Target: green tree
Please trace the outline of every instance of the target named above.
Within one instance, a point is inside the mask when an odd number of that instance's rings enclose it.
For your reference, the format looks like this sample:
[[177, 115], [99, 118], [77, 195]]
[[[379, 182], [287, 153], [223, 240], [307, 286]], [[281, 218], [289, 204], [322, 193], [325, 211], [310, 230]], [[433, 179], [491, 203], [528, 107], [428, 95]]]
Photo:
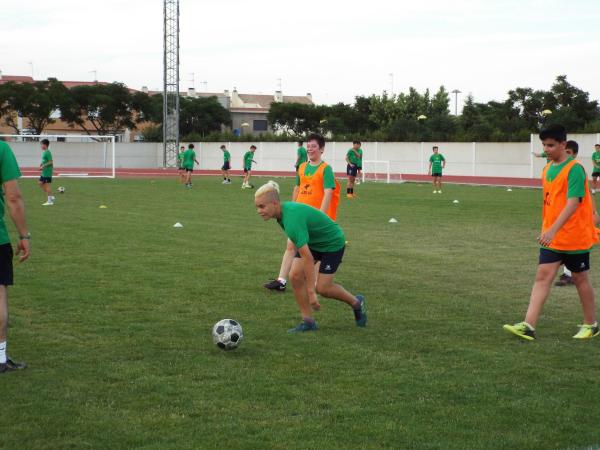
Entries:
[[218, 102], [217, 97], [208, 97], [194, 98], [184, 97], [180, 99], [180, 133], [182, 136], [196, 133], [202, 136], [212, 132], [221, 130], [222, 125], [231, 125], [231, 117], [229, 111]]
[[304, 136], [311, 132], [322, 131], [325, 123], [321, 121], [325, 120], [326, 107], [296, 103], [272, 103], [268, 115], [268, 120], [272, 128], [297, 137]]

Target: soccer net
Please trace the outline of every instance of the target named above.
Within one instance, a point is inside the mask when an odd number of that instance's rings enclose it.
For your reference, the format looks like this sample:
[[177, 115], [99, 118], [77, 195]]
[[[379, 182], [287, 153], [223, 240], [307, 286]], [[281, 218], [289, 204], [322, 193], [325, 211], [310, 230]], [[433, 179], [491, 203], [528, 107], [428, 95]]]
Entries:
[[53, 177], [107, 178], [115, 178], [116, 174], [115, 166], [116, 156], [115, 136], [61, 135], [16, 135], [0, 134], [0, 138], [9, 144], [15, 155], [23, 176], [29, 178], [36, 178], [40, 176], [41, 151], [41, 140], [46, 139], [50, 142], [49, 146], [54, 164]]
[[[362, 163], [362, 182], [369, 181], [391, 183], [390, 166], [390, 162], [386, 160], [364, 160]], [[394, 181], [401, 181], [401, 177], [398, 179], [394, 179]]]

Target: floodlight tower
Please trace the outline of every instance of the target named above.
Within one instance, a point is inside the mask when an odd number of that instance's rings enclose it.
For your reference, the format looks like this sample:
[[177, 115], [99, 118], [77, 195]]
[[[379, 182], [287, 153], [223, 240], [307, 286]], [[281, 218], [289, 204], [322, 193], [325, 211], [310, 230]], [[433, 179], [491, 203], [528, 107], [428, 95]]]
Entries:
[[164, 0], [164, 42], [163, 65], [164, 75], [163, 98], [163, 161], [164, 167], [175, 167], [177, 158], [179, 145], [179, 0]]

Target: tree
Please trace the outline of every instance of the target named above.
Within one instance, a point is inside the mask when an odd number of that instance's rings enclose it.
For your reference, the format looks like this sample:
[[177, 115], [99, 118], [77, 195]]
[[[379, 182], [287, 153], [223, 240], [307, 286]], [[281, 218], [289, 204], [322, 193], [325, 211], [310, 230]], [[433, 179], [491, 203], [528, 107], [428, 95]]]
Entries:
[[231, 125], [231, 116], [228, 110], [226, 109], [218, 102], [217, 97], [209, 97], [193, 98], [185, 97], [180, 99], [180, 134], [183, 136], [193, 133], [199, 134], [203, 136], [211, 132], [221, 130], [222, 125]]
[[268, 115], [268, 120], [272, 128], [298, 137], [303, 136], [311, 132], [321, 131], [323, 127], [321, 120], [325, 120], [325, 114], [326, 108], [318, 106], [295, 103], [272, 103]]

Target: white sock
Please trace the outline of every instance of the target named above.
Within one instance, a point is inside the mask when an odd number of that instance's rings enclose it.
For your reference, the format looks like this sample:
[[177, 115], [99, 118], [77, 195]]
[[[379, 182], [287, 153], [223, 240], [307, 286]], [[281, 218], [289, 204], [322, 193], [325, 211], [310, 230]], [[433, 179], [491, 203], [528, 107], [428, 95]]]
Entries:
[[2, 363], [6, 363], [7, 359], [6, 354], [6, 349], [7, 345], [6, 341], [2, 341], [4, 342], [0, 342], [0, 364]]
[[286, 279], [284, 278], [278, 278], [278, 281], [284, 285], [288, 284], [287, 283]]

